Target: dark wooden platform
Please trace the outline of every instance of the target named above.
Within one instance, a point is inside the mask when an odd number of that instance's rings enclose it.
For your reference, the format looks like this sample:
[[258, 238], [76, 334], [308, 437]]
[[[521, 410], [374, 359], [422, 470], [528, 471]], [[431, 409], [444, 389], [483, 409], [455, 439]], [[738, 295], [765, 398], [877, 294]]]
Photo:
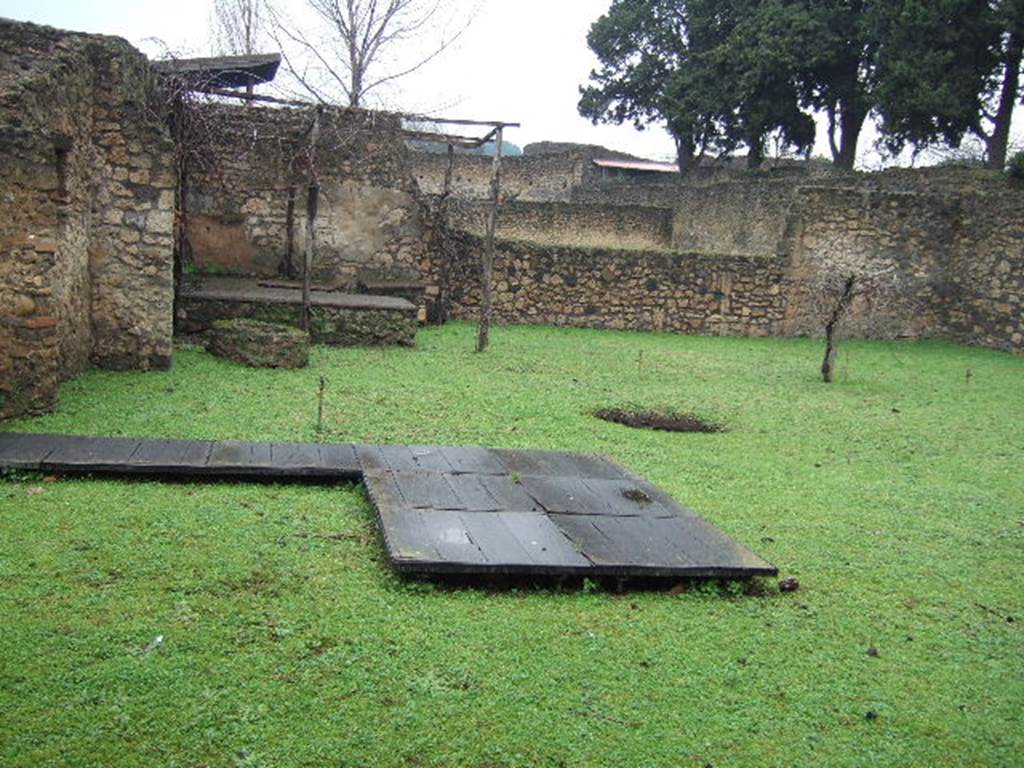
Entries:
[[[272, 285], [267, 281], [253, 278], [215, 277], [192, 278], [181, 288], [181, 296], [186, 299], [241, 303], [302, 305], [302, 292], [300, 287], [291, 287], [280, 281]], [[416, 306], [401, 298], [391, 296], [371, 295], [319, 288], [310, 293], [311, 306], [350, 310], [416, 312]]]
[[666, 577], [744, 577], [776, 574], [776, 569], [649, 483], [605, 457], [599, 455], [460, 447], [167, 440], [0, 433], [0, 468], [43, 471], [130, 474], [199, 479], [217, 477], [336, 480], [364, 480], [374, 505], [391, 562], [398, 571], [411, 574], [513, 574]]

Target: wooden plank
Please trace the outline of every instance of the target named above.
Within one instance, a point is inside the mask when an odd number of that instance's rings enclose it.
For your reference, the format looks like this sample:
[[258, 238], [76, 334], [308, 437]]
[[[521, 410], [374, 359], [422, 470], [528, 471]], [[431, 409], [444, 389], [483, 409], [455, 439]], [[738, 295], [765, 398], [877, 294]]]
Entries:
[[508, 472], [500, 459], [493, 450], [479, 447], [446, 447], [441, 449], [454, 474], [486, 474], [493, 475], [508, 474]]
[[465, 508], [459, 498], [453, 491], [445, 479], [444, 475], [437, 473], [423, 473], [393, 472], [392, 476], [404, 501], [404, 506], [412, 508], [422, 508], [455, 510]]
[[149, 471], [172, 470], [181, 467], [192, 443], [186, 440], [175, 440], [149, 439], [141, 441], [138, 448], [131, 457], [131, 466], [144, 472]]
[[372, 473], [385, 472], [390, 469], [388, 462], [381, 451], [381, 447], [376, 445], [359, 444], [354, 446], [355, 452], [360, 465], [364, 473]]
[[594, 455], [544, 451], [532, 451], [496, 449], [492, 452], [499, 458], [509, 473], [516, 473], [522, 476], [528, 475], [543, 476], [559, 476], [589, 478], [619, 479], [623, 477], [622, 469], [603, 457]]
[[356, 447], [351, 444], [318, 444], [317, 446], [320, 457], [320, 465], [340, 477], [352, 479], [359, 479], [362, 475], [362, 466], [356, 452]]
[[187, 447], [185, 452], [181, 460], [181, 469], [196, 472], [206, 472], [210, 455], [214, 447], [215, 443], [211, 441], [191, 441]]
[[213, 475], [284, 478], [363, 476], [378, 516], [390, 558], [397, 569], [411, 573], [509, 573], [727, 577], [775, 574], [775, 568], [648, 482], [600, 456], [471, 448], [304, 444], [231, 441], [217, 442], [1, 433], [0, 467], [66, 471], [167, 474], [189, 478]]
[[293, 470], [303, 473], [312, 473], [324, 469], [318, 445], [312, 444], [284, 443], [270, 443], [270, 456], [272, 464], [276, 467], [285, 470]]
[[378, 509], [398, 509], [405, 506], [403, 497], [393, 474], [387, 471], [379, 473], [367, 474], [364, 480], [370, 499]]
[[497, 513], [514, 538], [517, 546], [529, 553], [533, 566], [552, 566], [571, 572], [575, 569], [586, 569], [591, 567], [590, 561], [585, 558], [557, 525], [546, 515], [541, 513], [504, 512]]
[[420, 470], [444, 473], [451, 473], [453, 469], [452, 465], [445, 456], [443, 450], [437, 446], [409, 446], [409, 449], [417, 466]]
[[469, 533], [460, 513], [455, 510], [420, 510], [420, 517], [427, 540], [432, 548], [437, 551], [441, 560], [450, 566], [479, 566], [486, 565], [488, 561]]
[[684, 554], [695, 566], [709, 573], [736, 574], [744, 572], [748, 575], [773, 575], [777, 570], [745, 547], [734, 541], [723, 532], [697, 516], [651, 519], [650, 523], [663, 538], [679, 542]]
[[475, 512], [496, 511], [502, 509], [502, 505], [487, 490], [480, 476], [465, 474], [451, 474], [444, 476], [449, 486], [460, 500], [460, 508]]
[[551, 520], [573, 541], [575, 548], [583, 554], [595, 565], [608, 566], [620, 566], [627, 561], [629, 556], [623, 542], [610, 538], [601, 530], [595, 526], [595, 516], [581, 515], [550, 515]]
[[514, 478], [506, 475], [479, 475], [478, 478], [482, 486], [495, 501], [498, 509], [514, 511], [543, 511], [541, 505], [523, 489], [522, 485], [516, 482]]
[[207, 468], [211, 470], [243, 470], [249, 468], [252, 463], [252, 453], [251, 442], [233, 441], [218, 441], [213, 443], [207, 461]]
[[621, 564], [632, 567], [669, 569], [686, 567], [694, 564], [686, 555], [684, 543], [667, 536], [661, 535], [659, 531], [651, 527], [650, 520], [642, 517], [633, 517], [629, 518], [602, 516], [592, 520], [594, 527], [609, 540], [614, 541], [620, 546], [624, 555]]
[[429, 565], [439, 563], [442, 559], [431, 543], [424, 528], [420, 510], [411, 510], [394, 507], [378, 507], [378, 520], [380, 524], [389, 558], [396, 569], [401, 571], [409, 569], [427, 569]]
[[250, 451], [250, 466], [252, 469], [269, 470], [277, 470], [278, 467], [273, 460], [272, 453], [272, 444], [268, 442], [253, 442], [249, 443]]
[[579, 453], [560, 453], [559, 460], [568, 471], [567, 474], [585, 479], [619, 480], [626, 474], [622, 467], [610, 460], [605, 456], [597, 454]]
[[[629, 516], [660, 517], [670, 517], [675, 516], [684, 510], [669, 497], [656, 489], [648, 483], [637, 483], [630, 478], [611, 480], [588, 478], [580, 481], [593, 495], [599, 498], [602, 504], [614, 514]], [[666, 499], [670, 504], [663, 503]]]
[[409, 446], [403, 445], [380, 445], [379, 451], [389, 469], [395, 472], [408, 473], [418, 472], [420, 468], [412, 451]]
[[39, 468], [40, 464], [52, 451], [54, 447], [53, 435], [4, 432], [0, 434], [0, 468], [34, 470]]
[[482, 553], [488, 565], [500, 572], [506, 572], [517, 569], [526, 569], [539, 563], [513, 534], [505, 523], [506, 515], [481, 512], [465, 512], [461, 517], [468, 533]]
[[[582, 479], [571, 477], [537, 476], [526, 476], [521, 479], [521, 486], [549, 513], [562, 513], [604, 515], [617, 514], [616, 509], [607, 504], [603, 496], [594, 492], [584, 484]], [[625, 511], [618, 514], [627, 514]]]
[[89, 471], [100, 472], [115, 471], [124, 467], [128, 462], [129, 457], [138, 449], [141, 441], [136, 439], [96, 437], [65, 437], [55, 436], [53, 449], [41, 465], [42, 469], [49, 471]]

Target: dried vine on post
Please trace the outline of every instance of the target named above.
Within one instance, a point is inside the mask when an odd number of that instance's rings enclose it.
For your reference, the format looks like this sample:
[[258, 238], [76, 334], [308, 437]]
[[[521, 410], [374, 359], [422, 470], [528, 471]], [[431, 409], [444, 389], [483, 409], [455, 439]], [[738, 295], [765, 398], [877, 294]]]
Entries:
[[209, 173], [217, 167], [217, 137], [221, 134], [223, 127], [216, 111], [210, 108], [208, 97], [195, 91], [195, 85], [183, 78], [168, 77], [162, 80], [161, 98], [159, 102], [147, 106], [153, 119], [168, 125], [173, 138], [174, 170], [175, 175], [173, 280], [174, 284], [174, 315], [176, 319], [180, 291], [187, 271], [192, 266], [192, 251], [190, 243], [188, 218], [190, 203], [189, 199], [193, 175]]
[[306, 233], [303, 272], [301, 327], [308, 332], [310, 328], [311, 279], [313, 261], [315, 253], [315, 222], [319, 199], [319, 188], [316, 173], [316, 149], [319, 138], [322, 112], [322, 107], [317, 106], [309, 135], [307, 159], [307, 177], [308, 187]]
[[495, 149], [491, 185], [491, 205], [488, 215], [486, 228], [485, 245], [482, 257], [481, 272], [481, 290], [480, 313], [477, 347], [477, 352], [484, 352], [488, 348], [492, 311], [492, 291], [495, 242], [495, 232], [498, 208], [500, 203], [500, 189], [503, 131], [500, 125], [494, 132]]
[[455, 148], [450, 141], [447, 145], [447, 163], [442, 193], [435, 212], [435, 222], [441, 233], [439, 237], [439, 246], [441, 253], [439, 276], [439, 293], [433, 320], [436, 324], [441, 325], [447, 322], [450, 310], [450, 274], [453, 248], [447, 228], [447, 223], [449, 219], [450, 199], [454, 168]]

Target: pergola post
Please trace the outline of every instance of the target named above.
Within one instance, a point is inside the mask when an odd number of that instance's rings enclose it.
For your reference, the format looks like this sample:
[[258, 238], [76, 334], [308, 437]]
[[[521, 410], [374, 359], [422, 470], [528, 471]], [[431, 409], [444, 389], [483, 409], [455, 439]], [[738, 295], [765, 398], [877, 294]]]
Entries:
[[477, 352], [484, 352], [488, 348], [492, 313], [493, 268], [495, 245], [495, 233], [498, 209], [500, 202], [500, 192], [503, 128], [499, 125], [494, 132], [495, 150], [491, 183], [491, 204], [487, 218], [484, 250], [482, 255], [480, 315], [477, 345]]
[[318, 207], [319, 189], [315, 168], [317, 143], [319, 138], [322, 107], [317, 107], [310, 132], [309, 143], [307, 178], [308, 187], [306, 233], [304, 253], [302, 292], [301, 327], [308, 332], [310, 328], [311, 281], [312, 264], [315, 254], [316, 237], [315, 222]]

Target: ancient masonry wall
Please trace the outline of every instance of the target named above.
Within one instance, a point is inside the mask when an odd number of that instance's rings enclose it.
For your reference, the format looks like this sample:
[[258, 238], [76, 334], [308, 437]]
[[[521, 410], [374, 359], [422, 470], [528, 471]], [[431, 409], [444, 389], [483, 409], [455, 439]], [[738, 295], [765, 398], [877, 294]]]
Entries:
[[59, 383], [91, 364], [115, 368], [167, 367], [171, 359], [174, 196], [173, 149], [158, 117], [160, 98], [145, 58], [120, 39], [66, 33], [48, 28], [0, 20], [0, 371], [0, 418], [48, 410], [55, 405]]
[[959, 227], [953, 234], [947, 287], [949, 298], [944, 308], [945, 334], [960, 342], [1024, 353], [1024, 194], [1018, 189], [994, 194], [967, 196], [960, 203]]
[[[255, 275], [301, 276], [306, 233], [309, 179], [308, 141], [316, 109], [284, 109], [223, 105], [198, 106], [197, 160], [190, 165], [187, 181], [187, 235], [191, 263], [200, 270]], [[316, 218], [316, 255], [313, 267], [313, 279], [347, 286], [358, 269], [417, 269], [428, 237], [427, 212], [418, 200], [398, 117], [384, 113], [334, 108], [323, 111], [312, 167], [320, 192]]]
[[[581, 183], [591, 160], [585, 153], [564, 153], [516, 156], [502, 159], [502, 182], [503, 196], [507, 201], [548, 202], [569, 200], [573, 189]], [[490, 157], [460, 154], [455, 157], [451, 190], [457, 198], [483, 200], [490, 195], [493, 161]], [[443, 192], [444, 180], [448, 164], [447, 155], [442, 153], [412, 152], [410, 156], [412, 172], [421, 191], [426, 194], [439, 195]]]
[[[582, 206], [556, 202], [544, 203], [515, 201], [502, 206], [496, 230], [499, 238], [535, 243], [581, 247], [647, 250], [668, 249], [671, 244], [673, 233], [673, 213], [672, 209], [636, 206], [596, 205]], [[484, 235], [489, 203], [460, 202], [451, 206], [450, 224], [455, 228], [479, 235]]]
[[931, 189], [922, 192], [866, 187], [811, 186], [799, 189], [794, 205], [795, 216], [789, 242], [792, 252], [790, 300], [782, 333], [812, 333], [799, 286], [804, 275], [850, 253], [867, 255], [878, 263], [891, 265], [900, 278], [904, 299], [901, 310], [888, 326], [890, 334], [938, 337], [1015, 352], [1024, 351], [1024, 208], [1019, 191], [993, 184], [965, 192]]
[[[769, 335], [783, 323], [786, 308], [785, 283], [787, 260], [781, 257], [718, 256], [697, 253], [580, 248], [500, 240], [496, 246], [493, 309], [496, 321], [511, 324], [534, 323], [597, 328], [632, 329], [727, 335]], [[479, 255], [482, 243], [479, 237], [465, 233], [456, 237], [448, 290], [452, 318], [475, 319], [479, 310]]]
[[[812, 315], [805, 287], [816, 272], [853, 255], [891, 266], [901, 282], [902, 298], [888, 307], [855, 317], [850, 329], [854, 335], [945, 338], [1015, 352], [1024, 351], [1024, 196], [1004, 179], [968, 174], [899, 171], [874, 175], [824, 176], [813, 180], [753, 177], [728, 182], [694, 183], [642, 191], [663, 206], [673, 198], [673, 208], [609, 204], [610, 195], [590, 189], [591, 203], [530, 204], [516, 201], [502, 210], [497, 233], [504, 238], [496, 264], [496, 312], [502, 321], [718, 333], [800, 335], [820, 333], [820, 321]], [[474, 220], [462, 212], [454, 221], [473, 236], [459, 238], [448, 289], [454, 316], [473, 317], [478, 293], [473, 262], [479, 259], [480, 207]], [[660, 229], [651, 223], [666, 215], [670, 218], [670, 248], [650, 235]], [[424, 268], [439, 281], [444, 272], [427, 263]], [[622, 198], [633, 201], [636, 197], [624, 186]]]

